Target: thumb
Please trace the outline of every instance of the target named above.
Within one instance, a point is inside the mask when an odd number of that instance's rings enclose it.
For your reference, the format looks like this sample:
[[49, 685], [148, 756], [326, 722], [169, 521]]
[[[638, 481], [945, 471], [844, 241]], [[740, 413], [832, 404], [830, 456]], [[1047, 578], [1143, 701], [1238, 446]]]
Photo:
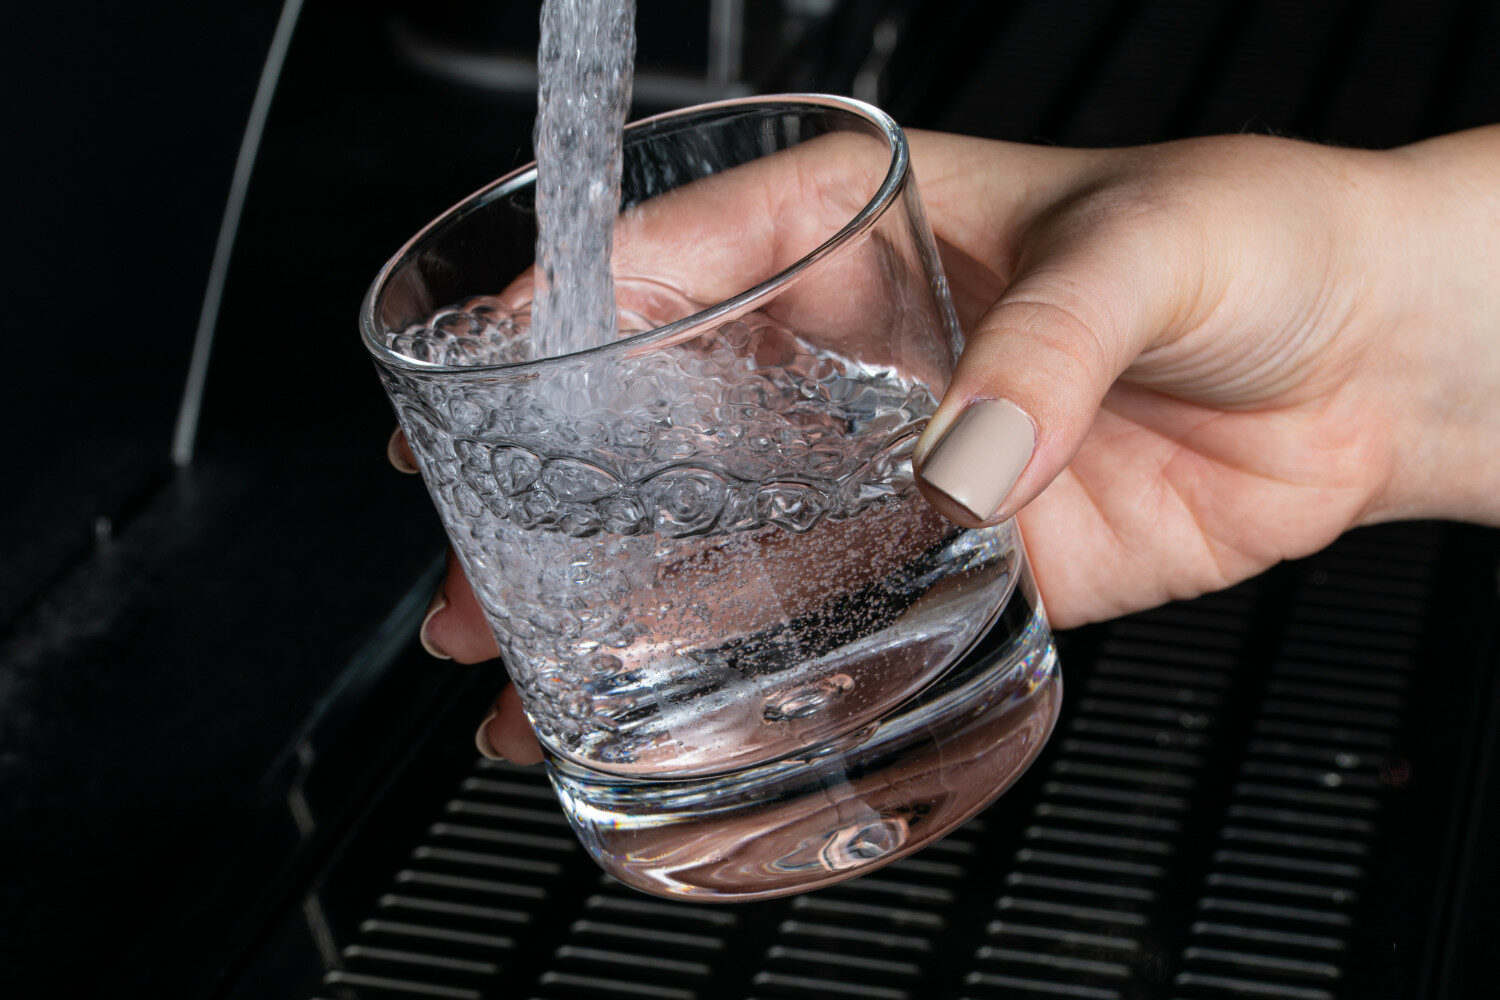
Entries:
[[1151, 294], [1146, 274], [1129, 273], [1124, 261], [1144, 259], [1133, 254], [1109, 253], [1096, 242], [1055, 253], [1024, 267], [1002, 297], [984, 314], [966, 345], [941, 404], [913, 450], [919, 487], [937, 510], [952, 521], [970, 527], [997, 522], [1015, 514], [1068, 466], [1086, 436], [1108, 388], [1163, 327], [1164, 310], [1152, 307], [1153, 299], [1164, 304], [1167, 296]]

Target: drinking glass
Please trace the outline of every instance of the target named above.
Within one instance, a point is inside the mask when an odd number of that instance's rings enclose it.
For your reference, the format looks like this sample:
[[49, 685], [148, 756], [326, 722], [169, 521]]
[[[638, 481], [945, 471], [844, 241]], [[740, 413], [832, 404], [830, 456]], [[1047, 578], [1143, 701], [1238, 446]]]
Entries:
[[1034, 759], [1055, 721], [1061, 687], [1053, 643], [1015, 524], [964, 530], [936, 515], [915, 489], [909, 454], [952, 374], [963, 342], [899, 127], [875, 107], [835, 96], [791, 95], [726, 101], [647, 119], [627, 127], [614, 259], [621, 338], [565, 356], [533, 358], [528, 333], [536, 230], [534, 165], [515, 171], [463, 201], [418, 233], [379, 273], [362, 307], [362, 334], [543, 750], [550, 778], [579, 840], [608, 873], [651, 894], [703, 900], [748, 900], [815, 888], [881, 867], [940, 837], [997, 797]]

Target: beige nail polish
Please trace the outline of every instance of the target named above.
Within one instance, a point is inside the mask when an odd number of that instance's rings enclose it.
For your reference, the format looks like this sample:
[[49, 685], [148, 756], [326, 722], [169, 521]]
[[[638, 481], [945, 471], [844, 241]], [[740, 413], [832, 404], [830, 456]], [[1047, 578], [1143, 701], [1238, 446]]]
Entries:
[[1007, 400], [978, 400], [963, 411], [930, 452], [920, 471], [921, 478], [951, 498], [981, 520], [992, 517], [1016, 483], [1029, 462], [1035, 447], [1035, 432], [1030, 419], [1020, 408]]
[[496, 751], [490, 743], [487, 736], [487, 725], [499, 715], [496, 710], [492, 710], [480, 724], [475, 735], [475, 745], [480, 754], [489, 759], [501, 761], [508, 760], [504, 756]]
[[448, 606], [444, 590], [441, 586], [434, 595], [424, 616], [419, 632], [419, 640], [425, 651], [430, 655], [438, 659], [449, 660], [451, 656], [441, 651], [432, 644], [428, 634], [428, 627], [433, 616]]
[[413, 465], [409, 463], [397, 447], [397, 443], [400, 438], [401, 430], [397, 428], [388, 440], [387, 449], [387, 457], [390, 464], [399, 471], [406, 474], [416, 474], [419, 470]]

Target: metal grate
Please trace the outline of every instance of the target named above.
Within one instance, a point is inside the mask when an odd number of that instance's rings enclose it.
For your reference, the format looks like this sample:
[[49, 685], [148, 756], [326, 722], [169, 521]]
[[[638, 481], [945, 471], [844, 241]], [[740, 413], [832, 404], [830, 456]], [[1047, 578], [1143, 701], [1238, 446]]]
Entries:
[[341, 967], [327, 972], [323, 985], [363, 996], [479, 998], [496, 982], [503, 981], [520, 936], [535, 928], [537, 911], [546, 909], [568, 864], [586, 863], [542, 774], [480, 759], [400, 870], [376, 902], [373, 913], [359, 924], [357, 938], [340, 951]]
[[1425, 625], [1437, 539], [1433, 532], [1408, 528], [1380, 540], [1352, 539], [1302, 572], [1243, 756], [1218, 838], [1174, 983], [1184, 1000], [1253, 996], [1330, 1000], [1342, 994], [1356, 906], [1369, 879], [1372, 842], [1379, 829], [1382, 788], [1403, 783], [1403, 765], [1393, 758]]
[[1180, 866], [1194, 802], [1203, 785], [1220, 725], [1220, 714], [1244, 650], [1255, 590], [1253, 586], [1200, 601], [1190, 613], [1170, 607], [1117, 623], [1107, 632], [1074, 713], [1055, 739], [1059, 748], [995, 905], [997, 911], [964, 982], [970, 997], [1075, 997], [1109, 1000], [1136, 995], [1160, 962], [1160, 910], [1174, 867]]
[[760, 1000], [813, 997], [877, 997], [883, 1000], [908, 1000], [923, 997], [933, 961], [943, 954], [943, 942], [955, 919], [954, 905], [984, 850], [988, 825], [978, 818], [921, 855], [897, 863], [869, 877], [848, 882], [824, 892], [792, 898], [762, 950], [758, 967], [749, 975], [748, 995]]
[[833, 998], [1009, 1000], [1257, 997], [1316, 1000], [1352, 997], [1351, 975], [1386, 808], [1405, 780], [1399, 745], [1431, 605], [1440, 533], [1412, 525], [1353, 536], [1318, 556], [1231, 591], [1133, 616], [1094, 631], [1088, 648], [1070, 650], [1068, 706], [1048, 752], [1018, 787], [984, 814], [920, 855], [843, 885], [791, 899], [728, 907], [668, 902], [639, 895], [598, 874], [576, 846], [540, 772], [477, 760], [371, 905], [323, 979], [321, 996], [345, 1000], [411, 997], [651, 998], [681, 1000]]

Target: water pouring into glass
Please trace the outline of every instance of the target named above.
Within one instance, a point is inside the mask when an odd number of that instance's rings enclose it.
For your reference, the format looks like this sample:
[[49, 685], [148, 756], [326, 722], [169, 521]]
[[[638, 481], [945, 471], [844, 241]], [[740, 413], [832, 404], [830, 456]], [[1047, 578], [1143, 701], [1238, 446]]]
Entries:
[[877, 109], [845, 98], [786, 95], [724, 102], [639, 121], [623, 132], [619, 194], [577, 184], [572, 196], [611, 208], [603, 235], [565, 238], [562, 251], [584, 249], [612, 307], [605, 320], [567, 293], [585, 268], [548, 245], [533, 268], [539, 214], [568, 198], [526, 166], [463, 201], [419, 233], [380, 272], [363, 306], [362, 329], [401, 424], [546, 756], [550, 776], [579, 839], [607, 872], [653, 894], [708, 900], [755, 899], [818, 887], [888, 864], [949, 831], [998, 796], [1034, 759], [1055, 721], [1060, 687], [1053, 644], [1014, 524], [961, 529], [937, 515], [915, 489], [909, 454], [951, 376], [962, 342], [899, 127]]

